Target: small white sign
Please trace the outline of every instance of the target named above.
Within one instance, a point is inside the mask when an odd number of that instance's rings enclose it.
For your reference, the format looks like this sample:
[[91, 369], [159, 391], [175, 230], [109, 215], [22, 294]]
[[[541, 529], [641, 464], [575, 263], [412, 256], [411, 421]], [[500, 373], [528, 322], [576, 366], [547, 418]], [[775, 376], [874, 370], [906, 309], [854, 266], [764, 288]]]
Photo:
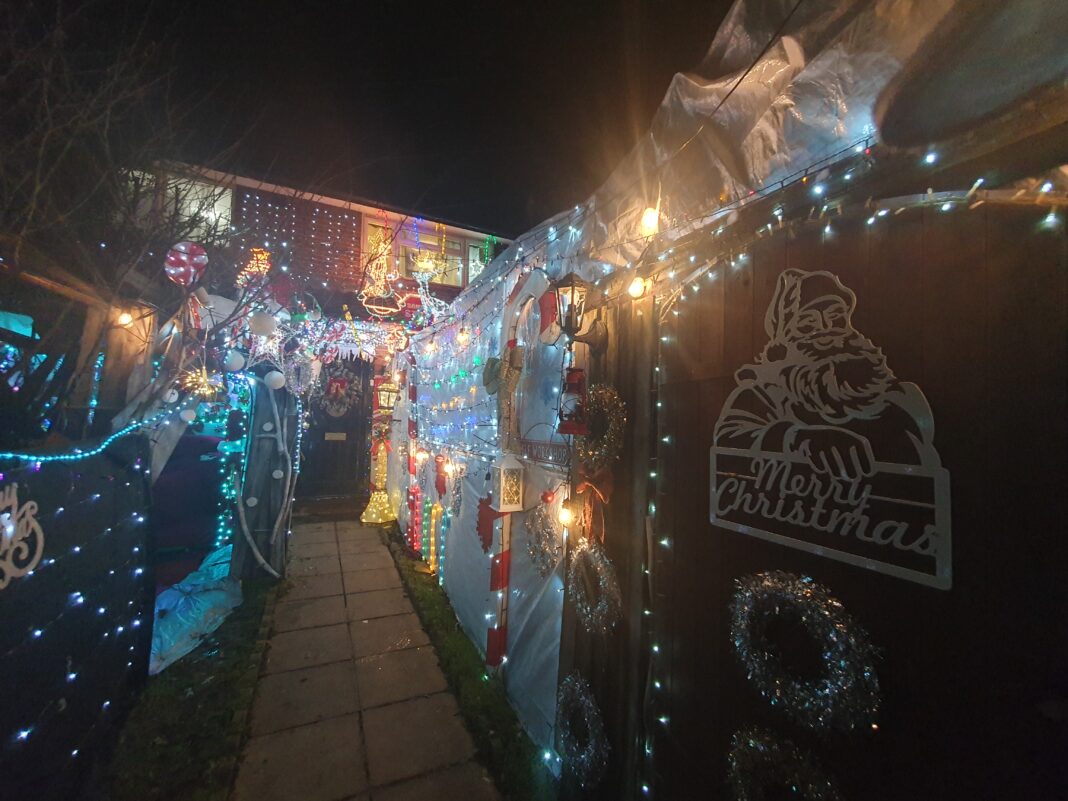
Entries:
[[326, 432], [324, 439], [327, 441], [347, 441], [347, 432]]

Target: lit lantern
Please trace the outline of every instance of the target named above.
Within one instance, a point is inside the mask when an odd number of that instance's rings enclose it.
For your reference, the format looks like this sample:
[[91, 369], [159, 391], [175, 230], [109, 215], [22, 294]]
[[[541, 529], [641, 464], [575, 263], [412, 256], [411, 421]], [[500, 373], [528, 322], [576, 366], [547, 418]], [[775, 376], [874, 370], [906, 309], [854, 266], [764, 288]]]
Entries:
[[660, 214], [659, 201], [657, 207], [647, 207], [644, 211], [641, 217], [640, 227], [642, 236], [647, 238], [656, 235], [659, 230]]
[[563, 277], [553, 285], [556, 295], [558, 306], [558, 323], [570, 339], [578, 335], [582, 327], [586, 299], [590, 285], [572, 272]]
[[590, 284], [580, 278], [574, 273], [570, 273], [553, 283], [551, 288], [555, 292], [558, 309], [557, 322], [570, 341], [585, 342], [593, 353], [603, 352], [607, 346], [608, 331], [606, 325], [601, 320], [595, 320], [585, 333], [580, 333], [583, 326], [587, 299], [590, 289]]
[[523, 507], [523, 466], [512, 454], [505, 454], [492, 464], [492, 485], [493, 499], [492, 508], [499, 512], [510, 512], [521, 511]]
[[589, 434], [586, 416], [587, 395], [586, 378], [583, 368], [568, 367], [567, 369], [560, 404], [560, 422], [556, 430], [561, 434], [568, 435], [585, 435]]
[[381, 410], [388, 411], [392, 410], [399, 396], [399, 389], [397, 385], [389, 382], [384, 381], [378, 385], [376, 390], [377, 394], [376, 399], [377, 408]]

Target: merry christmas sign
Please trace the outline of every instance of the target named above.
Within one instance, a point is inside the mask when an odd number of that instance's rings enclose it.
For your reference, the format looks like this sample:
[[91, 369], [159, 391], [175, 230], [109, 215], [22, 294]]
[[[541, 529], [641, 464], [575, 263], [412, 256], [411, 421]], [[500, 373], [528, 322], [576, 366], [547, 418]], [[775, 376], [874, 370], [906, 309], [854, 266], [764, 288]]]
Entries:
[[952, 581], [949, 473], [942, 467], [933, 443], [933, 412], [918, 386], [896, 378], [880, 349], [852, 326], [856, 295], [828, 271], [810, 272], [791, 269], [782, 273], [764, 322], [770, 340], [755, 361], [736, 372], [737, 385], [721, 410], [711, 450], [711, 522], [720, 527], [937, 588], [948, 589]]

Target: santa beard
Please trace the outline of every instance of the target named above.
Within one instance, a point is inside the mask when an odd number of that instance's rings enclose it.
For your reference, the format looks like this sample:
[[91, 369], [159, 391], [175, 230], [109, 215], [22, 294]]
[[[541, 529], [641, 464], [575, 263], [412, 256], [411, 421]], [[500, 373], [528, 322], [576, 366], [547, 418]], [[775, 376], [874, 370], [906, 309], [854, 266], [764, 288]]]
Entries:
[[782, 379], [788, 397], [805, 410], [815, 413], [829, 423], [841, 423], [858, 417], [869, 418], [878, 415], [885, 405], [884, 395], [896, 380], [879, 348], [867, 338], [855, 331], [832, 333], [825, 332], [785, 343], [786, 349]]

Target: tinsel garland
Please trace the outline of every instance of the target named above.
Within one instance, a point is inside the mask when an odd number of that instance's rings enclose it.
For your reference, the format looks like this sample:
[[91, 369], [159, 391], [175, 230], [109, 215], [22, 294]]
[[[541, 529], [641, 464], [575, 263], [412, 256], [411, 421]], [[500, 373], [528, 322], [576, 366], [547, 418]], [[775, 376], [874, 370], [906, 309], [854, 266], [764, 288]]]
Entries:
[[546, 577], [554, 571], [562, 556], [562, 533], [558, 524], [551, 512], [549, 504], [542, 502], [527, 515], [525, 525], [528, 537], [527, 544], [527, 554], [541, 577]]
[[[799, 724], [816, 731], [835, 729], [845, 731], [873, 724], [880, 704], [880, 688], [874, 665], [877, 654], [866, 633], [844, 610], [841, 604], [826, 589], [809, 578], [780, 571], [772, 571], [739, 579], [730, 604], [732, 642], [749, 680], [772, 705], [783, 710]], [[797, 621], [819, 646], [822, 670], [817, 678], [804, 679], [789, 672], [767, 642], [766, 627], [771, 620], [783, 617]]]
[[608, 465], [618, 457], [622, 448], [626, 419], [626, 406], [614, 388], [605, 384], [598, 384], [590, 387], [585, 407], [591, 434], [576, 437], [575, 444], [577, 456], [589, 473], [595, 473]]
[[562, 681], [557, 693], [557, 714], [559, 739], [565, 773], [571, 777], [583, 788], [595, 787], [603, 776], [607, 763], [610, 748], [605, 733], [601, 714], [587, 682], [577, 672], [573, 672]]
[[790, 796], [808, 801], [842, 801], [842, 796], [833, 780], [822, 772], [811, 756], [803, 752], [789, 740], [781, 739], [758, 727], [747, 727], [733, 735], [728, 760], [728, 781], [732, 790], [731, 796], [737, 801], [765, 801], [770, 798], [786, 797], [787, 792], [780, 792], [780, 788], [786, 789]]
[[621, 590], [612, 564], [600, 546], [583, 538], [572, 555], [568, 573], [568, 588], [579, 618], [586, 630], [592, 633], [605, 634], [620, 620], [622, 610]]

